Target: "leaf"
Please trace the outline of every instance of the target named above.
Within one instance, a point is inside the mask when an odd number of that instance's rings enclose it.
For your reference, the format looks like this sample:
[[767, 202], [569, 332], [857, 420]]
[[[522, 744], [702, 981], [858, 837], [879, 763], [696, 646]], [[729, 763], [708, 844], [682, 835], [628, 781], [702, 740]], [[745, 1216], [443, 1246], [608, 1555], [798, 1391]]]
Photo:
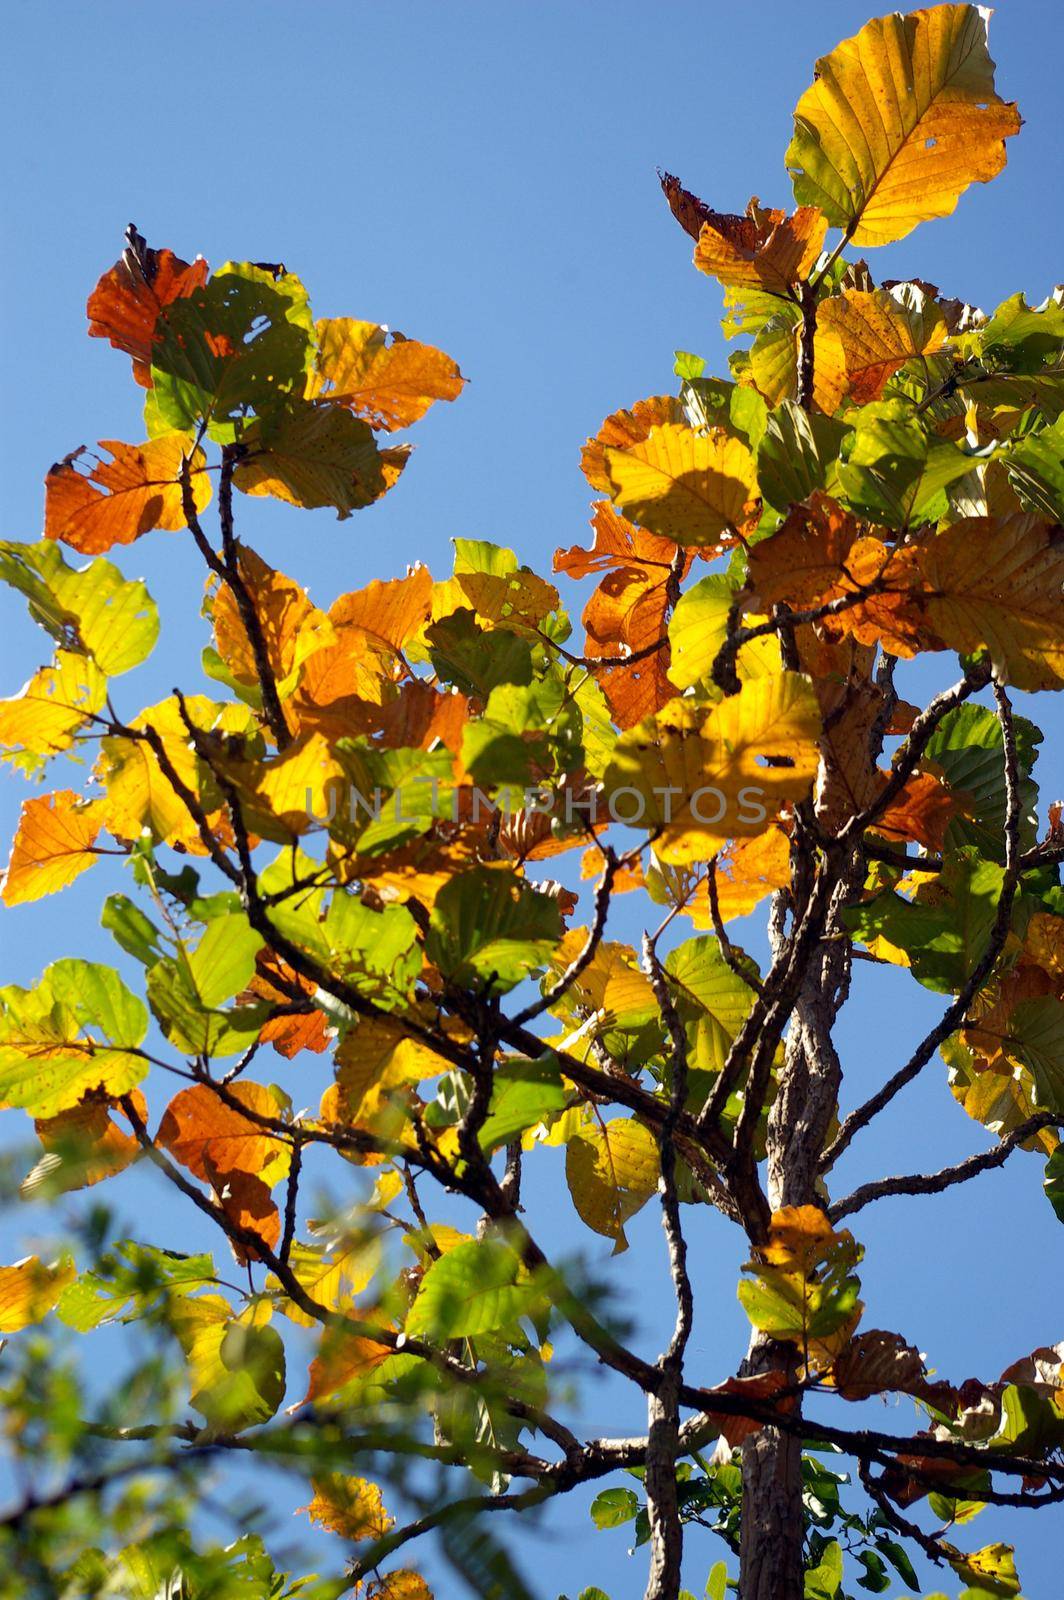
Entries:
[[839, 1593], [843, 1574], [843, 1557], [841, 1545], [836, 1541], [831, 1541], [824, 1549], [816, 1566], [806, 1570], [804, 1578], [804, 1600], [834, 1600]]
[[75, 1274], [74, 1262], [68, 1258], [58, 1263], [46, 1265], [36, 1256], [30, 1256], [10, 1266], [0, 1265], [0, 1333], [9, 1334], [41, 1321], [55, 1306], [65, 1287], [73, 1281]]
[[[90, 1093], [81, 1102], [54, 1117], [36, 1120], [35, 1128], [45, 1152], [20, 1186], [21, 1196], [53, 1199], [59, 1194], [91, 1186], [124, 1170], [143, 1154], [138, 1139], [120, 1127], [113, 1117], [114, 1107], [110, 1099]], [[139, 1089], [129, 1092], [143, 1121], [147, 1117], [147, 1105]]]
[[[255, 608], [267, 659], [283, 699], [294, 686], [294, 679], [310, 654], [332, 645], [336, 635], [329, 619], [310, 603], [305, 590], [294, 580], [272, 568], [251, 549], [237, 541], [235, 563]], [[262, 702], [255, 655], [230, 585], [221, 583], [207, 602], [213, 626], [214, 647], [225, 670], [225, 680], [254, 705]]]
[[[609, 503], [601, 500], [593, 506], [593, 543], [590, 551], [578, 546], [554, 554], [554, 570], [579, 578], [598, 571], [604, 575], [583, 611], [587, 653], [612, 659], [595, 671], [615, 720], [624, 729], [658, 709], [672, 694], [669, 646], [665, 636], [664, 621], [669, 602], [669, 581], [675, 549], [671, 542], [637, 527], [617, 514]], [[637, 662], [626, 664], [626, 657], [660, 642], [661, 648]], [[680, 577], [686, 576], [690, 558], [685, 558]]]
[[837, 458], [846, 429], [844, 424], [814, 412], [809, 412], [789, 399], [783, 399], [768, 415], [757, 453], [757, 473], [760, 490], [766, 502], [777, 510], [786, 511], [793, 505], [805, 501], [816, 491], [834, 492], [837, 475]]
[[801, 97], [795, 110], [795, 135], [785, 155], [798, 203], [819, 206], [833, 226], [843, 228], [857, 246], [885, 244], [904, 237], [920, 222], [953, 213], [959, 195], [973, 182], [989, 182], [1005, 165], [1004, 139], [1017, 133], [1021, 123], [1014, 104], [1003, 103], [993, 89], [993, 64], [987, 52], [986, 14], [975, 5], [949, 4], [873, 20], [816, 64], [814, 82]]
[[1064, 534], [1027, 513], [1003, 518], [965, 518], [913, 548], [911, 556], [925, 588], [920, 600], [930, 625], [948, 647], [967, 654], [984, 647], [1008, 683], [1030, 691], [1060, 687], [1064, 682], [1064, 644], [1059, 625], [1061, 596], [1064, 585]]
[[509, 989], [543, 963], [562, 934], [557, 902], [547, 895], [536, 891], [511, 869], [483, 866], [457, 875], [439, 892], [431, 913], [425, 952], [451, 982]]
[[305, 509], [333, 507], [341, 521], [380, 498], [396, 480], [406, 459], [392, 452], [387, 458], [378, 450], [371, 427], [340, 406], [291, 400], [284, 409], [275, 409], [244, 433], [243, 441], [246, 451], [234, 473], [234, 485], [249, 496], [270, 496]]
[[[212, 1183], [217, 1175], [233, 1172], [252, 1173], [271, 1187], [287, 1175], [291, 1157], [291, 1145], [220, 1098], [208, 1085], [199, 1083], [178, 1093], [170, 1102], [162, 1118], [155, 1141], [198, 1178]], [[274, 1088], [241, 1078], [228, 1087], [228, 1095], [259, 1116], [278, 1121], [286, 1107], [285, 1098]]]
[[[206, 853], [195, 822], [146, 740], [115, 735], [103, 738], [95, 775], [107, 791], [99, 803], [100, 813], [110, 831], [119, 839], [136, 840], [146, 828], [157, 842], [181, 845], [196, 854]], [[177, 699], [170, 698], [141, 712], [128, 725], [134, 732], [151, 728], [159, 736], [167, 759], [183, 785], [197, 795], [212, 826], [219, 825], [218, 806], [220, 800], [201, 773]], [[244, 706], [221, 706], [200, 696], [188, 696], [184, 704], [193, 724], [205, 734], [246, 733], [255, 720]]]
[[170, 1309], [170, 1322], [188, 1361], [191, 1406], [205, 1418], [208, 1428], [223, 1433], [237, 1433], [268, 1420], [276, 1413], [285, 1393], [285, 1359], [283, 1343], [274, 1329], [256, 1322], [262, 1311], [254, 1303], [237, 1319], [227, 1301], [215, 1293], [177, 1300]]
[[508, 1246], [497, 1240], [481, 1239], [458, 1245], [433, 1263], [425, 1275], [406, 1320], [405, 1331], [410, 1337], [428, 1339], [438, 1344], [454, 1338], [473, 1338], [499, 1329], [510, 1328], [541, 1299], [544, 1291], [527, 1276], [517, 1254]]
[[374, 1582], [367, 1591], [366, 1600], [433, 1600], [433, 1593], [421, 1575], [409, 1569], [400, 1569], [387, 1574], [382, 1578]]
[[862, 1255], [848, 1231], [835, 1233], [823, 1212], [814, 1205], [781, 1209], [773, 1213], [767, 1242], [743, 1268], [752, 1278], [739, 1284], [738, 1295], [753, 1325], [771, 1337], [795, 1345], [811, 1372], [830, 1365], [851, 1336], [860, 1315], [859, 1282], [853, 1270]]
[[902, 405], [896, 402], [870, 407], [856, 415], [856, 431], [843, 447], [843, 458], [838, 471], [838, 496], [860, 515], [902, 530], [924, 522], [937, 522], [948, 512], [947, 488], [971, 472], [975, 459], [948, 439], [937, 438], [904, 413]]
[[[344, 1038], [336, 1053], [337, 1081], [326, 1089], [321, 1104], [322, 1121], [361, 1128], [382, 1140], [401, 1140], [409, 1120], [405, 1094], [410, 1086], [444, 1072], [448, 1064], [418, 1040], [405, 1035], [397, 1022], [375, 1018], [362, 1019]], [[377, 1159], [368, 1155], [356, 1158], [368, 1164]]]
[[555, 1064], [526, 1061], [504, 1064], [494, 1073], [491, 1109], [479, 1133], [480, 1145], [487, 1154], [516, 1140], [526, 1131], [548, 1120], [567, 1105], [568, 1094]]
[[184, 1054], [222, 1057], [243, 1052], [258, 1036], [265, 1010], [259, 1003], [227, 1010], [223, 1003], [247, 988], [255, 968], [255, 957], [262, 944], [261, 936], [251, 929], [244, 914], [230, 911], [210, 923], [192, 951], [183, 945], [175, 958], [163, 958], [150, 967], [147, 982], [149, 1001], [164, 1033]]
[[66, 887], [96, 862], [96, 853], [92, 848], [100, 829], [100, 819], [92, 806], [86, 806], [77, 792], [65, 790], [24, 800], [8, 864], [0, 890], [5, 905], [12, 906], [32, 902]]
[[315, 368], [307, 387], [307, 399], [325, 398], [366, 420], [373, 428], [391, 432], [417, 422], [436, 400], [454, 401], [465, 383], [456, 363], [442, 352], [373, 323], [347, 318], [323, 319], [316, 324], [318, 351]]
[[830, 1376], [840, 1396], [849, 1401], [858, 1402], [882, 1393], [897, 1392], [915, 1395], [928, 1392], [930, 1388], [923, 1359], [918, 1351], [895, 1333], [877, 1329], [856, 1335], [836, 1358]]
[[639, 1501], [634, 1492], [625, 1488], [612, 1488], [601, 1491], [594, 1499], [589, 1509], [591, 1518], [597, 1528], [606, 1529], [622, 1525], [634, 1519], [639, 1507]]
[[888, 291], [845, 291], [822, 302], [818, 308], [814, 346], [814, 399], [825, 415], [832, 416], [844, 398], [858, 405], [879, 399], [889, 378], [910, 360], [939, 351], [947, 337], [946, 321], [933, 301], [905, 305]]
[[313, 1498], [309, 1504], [298, 1509], [309, 1516], [312, 1522], [352, 1542], [381, 1538], [394, 1523], [394, 1518], [386, 1511], [379, 1486], [369, 1480], [335, 1473], [312, 1477]]
[[958, 1577], [974, 1585], [976, 1595], [1019, 1596], [1020, 1588], [1012, 1547], [999, 1542], [985, 1547], [971, 1554], [956, 1551], [946, 1556]]
[[59, 649], [52, 666], [40, 669], [26, 684], [17, 696], [0, 701], [0, 751], [15, 765], [32, 774], [52, 756], [68, 749], [91, 717], [103, 707], [108, 683], [95, 664], [85, 656]]
[[298, 278], [282, 271], [276, 274], [248, 262], [223, 264], [206, 285], [165, 308], [158, 321], [152, 355], [153, 400], [161, 426], [187, 431], [204, 422], [211, 437], [222, 443], [233, 442], [238, 434], [237, 420], [250, 412], [261, 416], [302, 392], [314, 357], [314, 326], [306, 293]]
[[186, 526], [180, 479], [183, 460], [190, 459], [190, 484], [194, 506], [198, 512], [210, 502], [211, 488], [202, 451], [194, 448], [186, 432], [167, 432], [136, 447], [114, 440], [101, 441], [100, 447], [112, 455], [110, 463], [99, 458], [82, 471], [83, 446], [52, 467], [46, 477], [45, 538], [62, 540], [84, 554], [98, 554], [117, 544], [129, 544], [151, 529], [177, 530]]
[[146, 1075], [147, 1062], [138, 1049], [147, 1031], [147, 1011], [112, 968], [66, 958], [48, 966], [35, 989], [26, 990], [13, 985], [0, 990], [4, 1013], [0, 1017], [0, 1103], [21, 1107], [34, 1117], [51, 1117], [76, 1105], [90, 1090], [101, 1089], [113, 1097], [126, 1093]]
[[[608, 494], [611, 486], [605, 451], [609, 448], [625, 449], [646, 440], [653, 429], [664, 424], [682, 424], [686, 420], [682, 404], [674, 396], [657, 396], [637, 402], [630, 410], [620, 410], [607, 417], [596, 436], [588, 440], [581, 454], [581, 467], [592, 488]], [[574, 571], [573, 576], [583, 575]]]
[[[715, 859], [719, 910], [724, 923], [749, 913], [765, 898], [777, 889], [788, 887], [791, 881], [790, 840], [782, 828], [773, 825], [754, 837], [731, 842]], [[695, 928], [706, 928], [712, 926], [707, 886], [701, 886], [688, 906]]]
[[612, 818], [638, 827], [662, 830], [654, 848], [660, 860], [673, 865], [713, 857], [726, 839], [756, 835], [766, 827], [780, 805], [807, 794], [817, 767], [816, 740], [821, 723], [812, 684], [798, 673], [781, 673], [744, 683], [738, 694], [703, 709], [688, 700], [676, 700], [620, 737], [604, 780]]
[[[704, 577], [680, 596], [668, 627], [671, 656], [667, 661], [669, 678], [675, 687], [682, 690], [703, 682], [710, 683], [714, 663], [727, 638], [729, 618], [733, 608], [738, 606], [736, 582], [728, 575], [721, 573]], [[741, 679], [754, 678], [781, 670], [778, 642], [770, 634], [742, 645], [736, 657], [736, 668]]]
[[753, 989], [739, 977], [725, 961], [716, 938], [699, 937], [687, 940], [669, 953], [665, 965], [676, 1004], [684, 1021], [688, 1024], [692, 1050], [691, 1064], [700, 1070], [718, 1072], [722, 1068], [732, 1041], [748, 1015], [754, 999]]
[[1064, 1145], [1060, 1145], [1052, 1154], [1046, 1164], [1044, 1182], [1045, 1192], [1059, 1220], [1064, 1223]]
[[753, 520], [757, 490], [754, 460], [745, 442], [718, 429], [700, 434], [678, 423], [654, 428], [646, 439], [625, 447], [605, 447], [603, 455], [611, 500], [633, 521], [678, 544], [723, 550], [737, 541], [740, 531]]
[[119, 261], [102, 276], [88, 299], [89, 337], [106, 337], [113, 347], [132, 356], [134, 380], [143, 387], [149, 387], [153, 340], [158, 317], [163, 307], [192, 293], [206, 282], [209, 270], [207, 262], [200, 256], [190, 265], [168, 249], [152, 250], [133, 229], [133, 237]]
[[751, 200], [743, 217], [707, 211], [697, 238], [693, 264], [701, 271], [717, 279], [724, 287], [756, 287], [778, 295], [786, 295], [792, 285], [806, 281], [819, 256], [828, 222], [815, 206], [802, 207], [789, 219], [782, 211], [762, 208], [756, 198]]
[[578, 1214], [591, 1230], [615, 1241], [615, 1255], [629, 1247], [623, 1226], [657, 1190], [660, 1168], [657, 1142], [650, 1130], [631, 1117], [617, 1117], [605, 1122], [592, 1124], [569, 1140], [566, 1150], [566, 1180]]
[[144, 661], [154, 647], [159, 626], [157, 609], [143, 582], [126, 580], [116, 566], [101, 558], [80, 569], [69, 566], [55, 543], [43, 539], [31, 545], [0, 541], [0, 579], [23, 592], [29, 603], [30, 615], [63, 647], [90, 655], [102, 673], [115, 677]]

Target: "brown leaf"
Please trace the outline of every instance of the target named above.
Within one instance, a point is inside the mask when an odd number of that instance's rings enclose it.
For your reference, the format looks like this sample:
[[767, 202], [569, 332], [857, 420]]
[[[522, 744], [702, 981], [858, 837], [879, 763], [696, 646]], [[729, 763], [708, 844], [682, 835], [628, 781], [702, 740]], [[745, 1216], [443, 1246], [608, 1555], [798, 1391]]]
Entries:
[[[176, 1094], [166, 1109], [155, 1140], [195, 1176], [213, 1182], [218, 1175], [239, 1172], [267, 1177], [272, 1183], [288, 1169], [289, 1144], [224, 1102], [207, 1084], [197, 1084]], [[228, 1094], [258, 1115], [277, 1118], [279, 1107], [276, 1093], [265, 1085], [244, 1079], [231, 1084]]]

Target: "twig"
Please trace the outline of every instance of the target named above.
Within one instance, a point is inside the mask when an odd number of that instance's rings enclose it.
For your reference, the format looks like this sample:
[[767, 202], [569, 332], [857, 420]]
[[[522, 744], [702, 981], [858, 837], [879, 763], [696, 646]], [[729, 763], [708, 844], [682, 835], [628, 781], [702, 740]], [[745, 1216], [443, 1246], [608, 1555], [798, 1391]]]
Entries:
[[613, 885], [619, 865], [614, 851], [608, 845], [604, 850], [604, 870], [595, 891], [593, 920], [583, 947], [561, 975], [540, 998], [531, 1003], [510, 1020], [513, 1027], [521, 1027], [548, 1011], [561, 1000], [593, 960], [605, 931]]

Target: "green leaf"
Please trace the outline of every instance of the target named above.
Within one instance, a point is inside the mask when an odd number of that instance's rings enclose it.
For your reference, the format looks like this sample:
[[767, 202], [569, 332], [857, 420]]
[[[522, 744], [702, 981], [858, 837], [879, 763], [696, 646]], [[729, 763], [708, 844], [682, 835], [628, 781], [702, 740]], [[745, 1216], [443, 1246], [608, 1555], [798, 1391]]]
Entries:
[[[1007, 810], [1001, 728], [997, 715], [985, 707], [969, 704], [954, 709], [944, 717], [926, 746], [926, 755], [940, 767], [951, 790], [962, 795], [972, 815], [953, 818], [946, 829], [945, 844], [948, 852], [970, 844], [983, 856], [995, 861], [1004, 861], [1004, 832]], [[1038, 789], [1030, 777], [1042, 738], [1041, 732], [1024, 717], [1013, 718], [1021, 780], [1021, 847], [1026, 848], [1035, 842]]]
[[607, 1529], [619, 1526], [634, 1519], [639, 1508], [639, 1500], [634, 1492], [626, 1488], [620, 1487], [603, 1490], [597, 1495], [590, 1506], [590, 1516], [598, 1529]]
[[862, 1551], [857, 1556], [857, 1560], [865, 1569], [865, 1574], [857, 1579], [859, 1586], [874, 1593], [880, 1593], [889, 1588], [891, 1581], [889, 1573], [881, 1557], [875, 1551]]
[[556, 769], [564, 773], [578, 767], [582, 753], [580, 713], [570, 689], [555, 671], [550, 676], [533, 681], [530, 685], [502, 683], [491, 690], [483, 715], [465, 724], [460, 757], [476, 783], [495, 789], [502, 784], [529, 787]]
[[465, 694], [487, 700], [493, 688], [505, 683], [528, 685], [533, 680], [532, 647], [527, 640], [504, 628], [487, 631], [480, 627], [472, 610], [461, 608], [425, 629], [430, 661], [440, 679]]
[[1046, 1164], [1044, 1183], [1045, 1192], [1059, 1220], [1064, 1224], [1064, 1144], [1060, 1144], [1050, 1157]]
[[95, 1268], [82, 1274], [64, 1290], [56, 1310], [61, 1320], [81, 1333], [109, 1322], [146, 1319], [171, 1297], [215, 1281], [214, 1262], [209, 1254], [183, 1255], [125, 1239], [100, 1259]]
[[833, 494], [837, 492], [838, 460], [841, 444], [848, 431], [847, 425], [824, 416], [808, 412], [793, 401], [783, 400], [769, 413], [758, 449], [758, 482], [763, 498], [780, 512], [785, 511], [791, 504], [803, 502], [816, 489]]
[[939, 992], [957, 992], [983, 955], [996, 914], [1003, 872], [995, 862], [984, 861], [969, 851], [949, 856], [927, 899], [910, 901], [890, 890], [843, 913], [847, 925], [862, 942], [881, 935], [908, 954], [914, 976], [927, 987]]
[[166, 953], [161, 932], [132, 900], [121, 894], [112, 894], [106, 898], [101, 915], [101, 926], [108, 930], [122, 949], [149, 968]]
[[843, 1555], [841, 1547], [836, 1540], [826, 1546], [816, 1567], [805, 1571], [804, 1594], [805, 1600], [834, 1600], [840, 1589], [843, 1573]]
[[845, 447], [838, 471], [840, 497], [859, 515], [898, 529], [943, 518], [948, 508], [946, 487], [972, 470], [976, 460], [950, 441], [936, 437], [918, 424], [905, 402], [889, 401], [869, 404], [852, 418], [858, 426]]
[[1064, 516], [1064, 416], [1051, 427], [1027, 435], [1010, 449], [1006, 458], [1010, 481], [1023, 503], [1053, 521], [1060, 521]]
[[48, 967], [34, 990], [10, 986], [0, 990], [0, 1103], [21, 1107], [34, 1117], [50, 1117], [75, 1105], [90, 1090], [103, 1087], [111, 1095], [124, 1094], [146, 1075], [148, 1062], [136, 1051], [147, 1031], [148, 1013], [142, 1002], [130, 992], [114, 969], [75, 959], [63, 959]]
[[726, 1600], [728, 1581], [728, 1571], [726, 1563], [722, 1561], [715, 1564], [710, 1571], [705, 1590], [705, 1600]]
[[558, 903], [547, 894], [536, 891], [512, 869], [480, 867], [454, 876], [438, 894], [431, 915], [425, 950], [446, 978], [458, 984], [489, 984], [505, 991], [543, 965], [562, 933]]
[[1051, 995], [1020, 1001], [1012, 1010], [1009, 1021], [1009, 1047], [1030, 1071], [1035, 1083], [1037, 1106], [1064, 1113], [1064, 1002]]
[[722, 1067], [732, 1041], [753, 1006], [754, 992], [725, 962], [717, 940], [711, 936], [697, 936], [676, 947], [666, 959], [665, 967], [671, 981], [670, 986], [687, 1029], [692, 1053], [690, 1064], [700, 1070], [718, 1072]]
[[384, 1001], [397, 1001], [408, 996], [421, 969], [421, 952], [417, 942], [417, 926], [409, 910], [404, 905], [386, 905], [379, 911], [365, 904], [355, 895], [338, 890], [333, 896], [322, 930], [328, 953], [329, 966], [366, 994]]
[[410, 1337], [428, 1338], [438, 1343], [458, 1337], [473, 1337], [513, 1326], [543, 1298], [542, 1292], [525, 1273], [517, 1253], [500, 1241], [484, 1239], [459, 1244], [435, 1261], [423, 1279], [405, 1325]]
[[100, 557], [81, 569], [68, 565], [57, 542], [44, 538], [33, 545], [0, 541], [0, 579], [21, 591], [28, 600], [30, 614], [62, 648], [89, 654], [103, 673], [115, 677], [135, 667], [151, 653], [159, 632], [158, 611], [143, 582], [125, 579], [116, 565]]
[[166, 306], [158, 319], [152, 351], [152, 416], [168, 427], [189, 431], [205, 420], [210, 436], [222, 443], [235, 441], [238, 417], [268, 413], [301, 389], [314, 360], [314, 324], [306, 293], [298, 278], [284, 272], [277, 276], [250, 263], [227, 263], [199, 290]]
[[344, 406], [293, 398], [282, 408], [278, 407], [243, 432], [241, 443], [246, 451], [234, 473], [234, 483], [242, 492], [254, 496], [268, 495], [305, 509], [332, 507], [341, 521], [380, 498], [388, 486], [383, 462], [372, 427]]
[[223, 1003], [246, 988], [255, 970], [255, 958], [263, 939], [252, 929], [243, 913], [229, 913], [209, 923], [194, 951], [182, 948], [178, 955], [157, 961], [149, 970], [147, 980], [148, 995], [153, 1010], [167, 1038], [186, 1054], [220, 1057], [243, 1052], [257, 1036], [265, 1017], [265, 1007], [258, 1004], [226, 1010]]
[[549, 1059], [508, 1063], [497, 1069], [494, 1078], [491, 1109], [480, 1132], [480, 1143], [485, 1152], [489, 1153], [512, 1142], [565, 1107], [568, 1097], [555, 1062]]

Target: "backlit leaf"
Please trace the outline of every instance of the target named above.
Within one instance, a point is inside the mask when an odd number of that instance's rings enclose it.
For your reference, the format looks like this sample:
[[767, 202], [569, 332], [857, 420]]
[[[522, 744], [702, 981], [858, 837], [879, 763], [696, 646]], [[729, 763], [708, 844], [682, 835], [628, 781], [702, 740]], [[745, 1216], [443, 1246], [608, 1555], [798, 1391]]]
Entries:
[[46, 1265], [35, 1256], [30, 1256], [10, 1266], [0, 1266], [0, 1333], [13, 1333], [42, 1320], [55, 1305], [64, 1288], [75, 1278], [74, 1263], [68, 1259], [53, 1265]]
[[566, 1150], [566, 1178], [577, 1214], [593, 1231], [615, 1241], [615, 1254], [627, 1249], [628, 1243], [624, 1230], [625, 1224], [647, 1201], [657, 1189], [660, 1167], [658, 1147], [653, 1133], [631, 1117], [618, 1117], [588, 1125], [587, 1129], [569, 1140]]
[[94, 464], [82, 462], [84, 448], [74, 452], [50, 469], [46, 479], [45, 537], [62, 540], [84, 554], [98, 554], [117, 544], [129, 544], [151, 529], [176, 530], [185, 526], [180, 475], [184, 459], [190, 459], [190, 485], [196, 510], [201, 511], [211, 499], [211, 488], [203, 453], [194, 447], [186, 432], [167, 432], [136, 447], [112, 439], [100, 443], [112, 456], [110, 463], [97, 456]]
[[452, 401], [460, 394], [464, 381], [455, 362], [438, 349], [410, 340], [379, 325], [350, 318], [332, 318], [317, 322], [318, 353], [315, 370], [308, 382], [307, 398], [323, 398], [345, 407], [377, 429], [391, 432], [415, 423], [436, 400]]
[[969, 183], [990, 181], [1005, 165], [1004, 139], [1016, 133], [1021, 123], [1014, 104], [1004, 103], [993, 90], [993, 64], [987, 52], [986, 12], [974, 5], [950, 4], [876, 19], [815, 64], [815, 80], [799, 100], [795, 113], [795, 134], [786, 156], [798, 203], [819, 206], [833, 226], [843, 228], [858, 246], [884, 244], [904, 237], [921, 221], [949, 215]]
[[750, 521], [757, 490], [753, 457], [744, 442], [718, 429], [701, 435], [677, 423], [654, 428], [647, 438], [624, 448], [607, 446], [603, 452], [609, 492], [614, 503], [633, 521], [678, 544], [726, 549]]
[[64, 888], [94, 863], [97, 857], [92, 847], [100, 830], [100, 820], [93, 807], [84, 805], [74, 791], [65, 790], [24, 800], [1, 892], [4, 903], [9, 906], [31, 902]]

